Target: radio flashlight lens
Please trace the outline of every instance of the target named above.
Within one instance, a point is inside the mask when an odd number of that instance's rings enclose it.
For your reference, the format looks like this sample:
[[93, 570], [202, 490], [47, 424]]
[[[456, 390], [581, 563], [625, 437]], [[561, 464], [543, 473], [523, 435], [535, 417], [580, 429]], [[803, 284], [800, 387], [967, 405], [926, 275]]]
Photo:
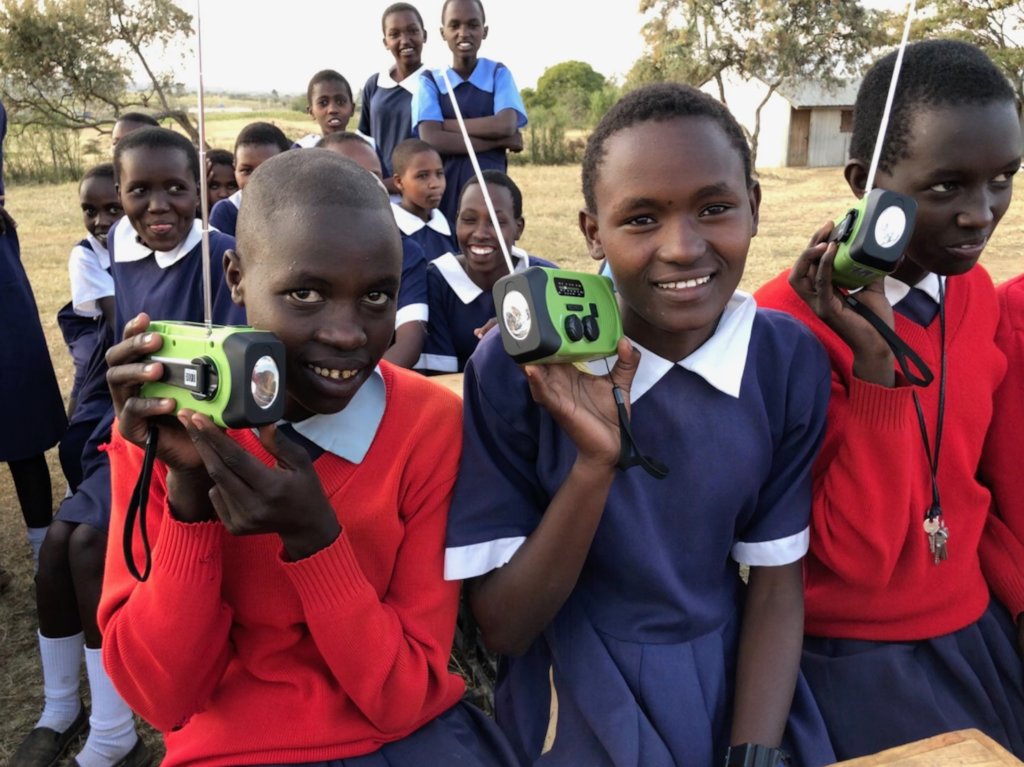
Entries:
[[876, 242], [883, 248], [893, 247], [902, 238], [907, 227], [907, 218], [905, 213], [900, 207], [893, 205], [880, 213], [877, 218], [874, 231]]
[[529, 334], [532, 324], [532, 319], [528, 302], [525, 296], [518, 291], [513, 290], [508, 292], [503, 300], [502, 313], [503, 324], [508, 334], [517, 341], [523, 341]]
[[251, 383], [251, 390], [253, 399], [257, 406], [264, 410], [268, 409], [274, 404], [278, 397], [280, 376], [277, 364], [271, 356], [264, 356], [258, 359], [252, 370]]

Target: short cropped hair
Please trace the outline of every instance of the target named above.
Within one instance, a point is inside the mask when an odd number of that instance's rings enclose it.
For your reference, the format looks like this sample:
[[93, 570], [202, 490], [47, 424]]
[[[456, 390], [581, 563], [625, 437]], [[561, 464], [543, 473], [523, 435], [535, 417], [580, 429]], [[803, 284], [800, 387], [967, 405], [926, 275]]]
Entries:
[[117, 143], [114, 152], [115, 183], [119, 183], [123, 156], [128, 152], [137, 149], [157, 150], [162, 149], [177, 149], [184, 152], [195, 182], [199, 184], [200, 174], [198, 153], [195, 146], [183, 135], [162, 127], [146, 127], [130, 133]]
[[385, 9], [381, 17], [381, 21], [382, 31], [386, 31], [386, 23], [387, 17], [395, 13], [408, 12], [413, 13], [416, 17], [420, 27], [425, 29], [423, 20], [421, 15], [417, 8], [410, 4], [405, 2], [398, 2], [390, 5]]
[[235, 147], [235, 153], [240, 146], [270, 145], [277, 146], [281, 152], [291, 149], [292, 143], [280, 128], [271, 123], [259, 121], [250, 123], [243, 127], [236, 138]]
[[353, 100], [352, 90], [350, 85], [346, 78], [337, 71], [330, 69], [325, 69], [319, 71], [313, 75], [308, 84], [307, 91], [307, 103], [312, 106], [312, 97], [315, 86], [323, 82], [338, 82], [342, 84], [348, 93], [350, 101]]
[[215, 148], [207, 150], [206, 154], [206, 158], [211, 165], [224, 165], [233, 166], [234, 160], [232, 153], [225, 149]]
[[352, 142], [356, 142], [371, 149], [373, 148], [365, 138], [359, 134], [351, 131], [337, 131], [339, 132], [330, 133], [322, 137], [314, 146], [318, 148], [341, 145]]
[[404, 174], [413, 157], [419, 154], [430, 152], [440, 157], [440, 155], [434, 147], [428, 143], [420, 139], [414, 138], [410, 138], [404, 140], [397, 145], [393, 151], [390, 159], [393, 173], [400, 176]]
[[[385, 221], [393, 222], [389, 199], [378, 179], [344, 156], [332, 152], [290, 151], [270, 157], [254, 171], [245, 189], [245, 203], [239, 210], [236, 233], [239, 252], [257, 250], [260, 242], [272, 241], [273, 220], [324, 205], [337, 205], [356, 209], [381, 212]], [[395, 237], [400, 237], [395, 226]]]
[[115, 179], [114, 168], [113, 164], [108, 162], [95, 165], [87, 169], [80, 180], [79, 187], [86, 181], [93, 178], [103, 178], [108, 179], [113, 183]]
[[660, 122], [682, 117], [707, 117], [718, 124], [741, 157], [748, 186], [754, 185], [750, 147], [742, 128], [726, 106], [708, 94], [690, 86], [677, 83], [666, 82], [643, 86], [626, 94], [606, 113], [588, 139], [582, 164], [582, 186], [585, 203], [590, 212], [596, 212], [595, 188], [604, 157], [606, 141], [616, 133], [643, 122]]
[[[473, 0], [479, 9], [482, 22], [486, 24], [486, 14], [481, 0]], [[442, 7], [442, 25], [444, 22], [444, 18], [449, 4], [454, 0], [445, 0], [445, 1]]]
[[[879, 165], [886, 173], [909, 154], [909, 142], [912, 116], [923, 108], [966, 105], [979, 105], [1005, 101], [1015, 103], [1014, 91], [1006, 77], [981, 49], [968, 43], [944, 39], [919, 41], [908, 45], [905, 51]], [[893, 51], [879, 60], [869, 69], [859, 88], [854, 107], [853, 128], [849, 150], [850, 158], [867, 163], [871, 161], [896, 59], [897, 52]]]
[[160, 127], [160, 123], [151, 115], [139, 112], [127, 112], [116, 117], [116, 122], [127, 122], [154, 127]]
[[[523, 217], [523, 197], [520, 189], [508, 175], [501, 171], [494, 169], [487, 169], [482, 172], [485, 183], [501, 186], [509, 190], [513, 204], [513, 213], [516, 220]], [[473, 185], [481, 183], [475, 174], [467, 180], [460, 194], [460, 208], [462, 198], [465, 194], [467, 189]]]

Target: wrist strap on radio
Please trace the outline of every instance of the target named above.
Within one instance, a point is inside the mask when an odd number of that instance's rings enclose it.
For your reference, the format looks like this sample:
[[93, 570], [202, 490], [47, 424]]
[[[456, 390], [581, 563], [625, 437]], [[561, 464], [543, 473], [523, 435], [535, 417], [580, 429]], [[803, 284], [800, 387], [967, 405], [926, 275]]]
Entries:
[[[159, 430], [156, 426], [150, 426], [147, 436], [142, 467], [139, 478], [132, 493], [126, 515], [122, 540], [123, 552], [127, 568], [132, 576], [142, 583], [148, 579], [152, 564], [151, 547], [149, 542], [146, 521], [146, 514], [153, 467], [155, 461]], [[134, 529], [137, 523], [140, 530], [144, 553], [144, 569], [140, 572], [135, 561], [132, 542]]]
[[669, 473], [668, 467], [653, 457], [641, 454], [631, 431], [629, 417], [622, 390], [617, 386], [613, 386], [613, 393], [617, 409], [620, 434], [620, 455], [617, 465], [619, 469], [624, 470], [639, 465], [651, 476], [657, 479], [664, 479]]
[[[853, 295], [843, 295], [843, 300], [860, 316], [871, 324], [891, 349], [903, 374], [909, 382], [917, 386], [927, 386], [934, 380], [934, 375], [920, 356], [904, 341], [876, 314]], [[911, 369], [911, 365], [916, 369], [916, 373]]]

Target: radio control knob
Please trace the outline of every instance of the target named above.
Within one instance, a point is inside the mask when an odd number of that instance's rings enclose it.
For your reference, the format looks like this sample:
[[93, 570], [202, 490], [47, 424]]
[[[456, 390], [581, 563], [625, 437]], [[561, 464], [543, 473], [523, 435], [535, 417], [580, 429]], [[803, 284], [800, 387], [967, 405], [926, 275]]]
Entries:
[[584, 318], [582, 324], [583, 334], [588, 341], [593, 342], [599, 338], [600, 330], [596, 317], [591, 315]]
[[571, 342], [578, 342], [584, 337], [585, 331], [585, 321], [581, 321], [580, 317], [576, 315], [570, 315], [565, 318], [564, 326], [566, 334]]

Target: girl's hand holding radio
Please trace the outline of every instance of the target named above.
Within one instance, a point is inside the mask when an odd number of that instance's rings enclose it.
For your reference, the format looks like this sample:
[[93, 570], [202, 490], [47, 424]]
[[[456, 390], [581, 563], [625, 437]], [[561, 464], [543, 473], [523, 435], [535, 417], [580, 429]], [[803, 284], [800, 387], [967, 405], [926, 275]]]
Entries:
[[547, 410], [572, 439], [578, 449], [578, 461], [613, 472], [620, 458], [621, 441], [617, 408], [613, 390], [613, 384], [619, 388], [628, 407], [630, 388], [637, 370], [640, 354], [625, 337], [618, 342], [617, 352], [618, 358], [609, 375], [595, 376], [581, 371], [571, 364], [526, 365], [524, 368], [534, 400]]
[[[834, 224], [829, 222], [818, 229], [790, 272], [789, 283], [814, 313], [850, 347], [854, 354], [853, 372], [856, 377], [869, 382], [889, 387], [895, 386], [894, 356], [885, 341], [866, 319], [860, 316], [844, 301], [842, 293], [832, 284], [832, 271], [836, 248], [835, 244], [826, 242]], [[857, 300], [883, 320], [890, 328], [894, 327], [893, 310], [885, 295], [882, 280], [877, 280], [856, 293]]]

